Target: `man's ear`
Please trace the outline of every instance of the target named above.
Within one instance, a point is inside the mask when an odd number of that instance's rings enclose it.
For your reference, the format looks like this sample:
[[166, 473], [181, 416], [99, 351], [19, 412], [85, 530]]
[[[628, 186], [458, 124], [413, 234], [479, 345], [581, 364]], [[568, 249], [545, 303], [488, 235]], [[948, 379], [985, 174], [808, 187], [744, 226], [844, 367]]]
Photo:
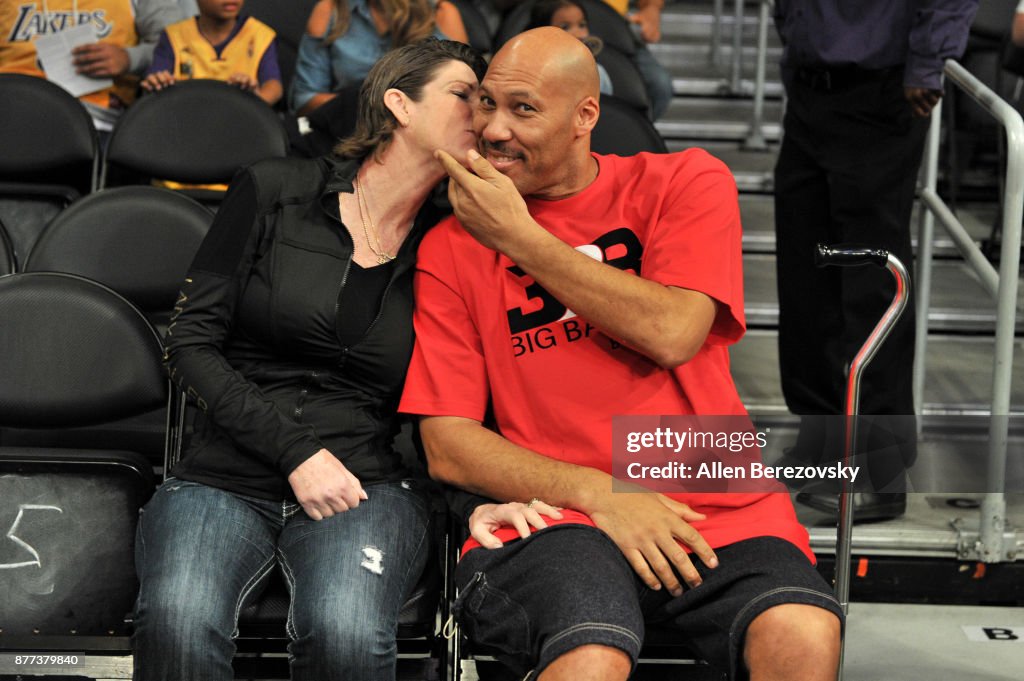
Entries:
[[578, 104], [576, 109], [575, 120], [578, 136], [591, 133], [597, 122], [600, 112], [600, 108], [598, 100], [592, 96], [587, 96]]
[[410, 117], [407, 94], [395, 88], [389, 88], [384, 94], [384, 104], [393, 115], [401, 127], [405, 127], [409, 125]]

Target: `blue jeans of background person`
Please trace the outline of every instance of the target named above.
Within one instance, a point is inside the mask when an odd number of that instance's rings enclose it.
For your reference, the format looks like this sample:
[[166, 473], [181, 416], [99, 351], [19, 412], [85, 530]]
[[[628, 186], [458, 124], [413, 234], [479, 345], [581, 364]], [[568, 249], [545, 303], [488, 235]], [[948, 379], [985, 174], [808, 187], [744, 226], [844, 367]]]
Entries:
[[656, 59], [645, 44], [638, 44], [633, 60], [643, 80], [646, 91], [651, 104], [651, 120], [656, 121], [664, 114], [672, 100], [674, 94], [671, 74]]
[[136, 560], [140, 583], [133, 639], [136, 681], [162, 679], [231, 680], [239, 611], [258, 597], [273, 570], [280, 565], [292, 596], [287, 626], [292, 678], [296, 681], [395, 679], [397, 617], [406, 596], [419, 578], [428, 556], [430, 507], [427, 496], [418, 480], [367, 485], [368, 499], [353, 509], [316, 522], [310, 519], [296, 503], [255, 499], [200, 484], [171, 478], [162, 485], [144, 509], [137, 531]]

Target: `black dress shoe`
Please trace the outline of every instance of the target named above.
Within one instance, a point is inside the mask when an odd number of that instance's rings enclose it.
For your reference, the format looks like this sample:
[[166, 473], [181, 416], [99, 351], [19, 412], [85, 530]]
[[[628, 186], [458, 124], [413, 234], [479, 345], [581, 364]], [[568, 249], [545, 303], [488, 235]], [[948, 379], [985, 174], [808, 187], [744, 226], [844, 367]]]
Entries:
[[[906, 493], [853, 493], [852, 497], [854, 506], [854, 522], [873, 522], [892, 519], [902, 516], [906, 509]], [[796, 496], [797, 502], [821, 512], [829, 514], [833, 519], [838, 520], [839, 508], [839, 494], [815, 494], [803, 492]]]

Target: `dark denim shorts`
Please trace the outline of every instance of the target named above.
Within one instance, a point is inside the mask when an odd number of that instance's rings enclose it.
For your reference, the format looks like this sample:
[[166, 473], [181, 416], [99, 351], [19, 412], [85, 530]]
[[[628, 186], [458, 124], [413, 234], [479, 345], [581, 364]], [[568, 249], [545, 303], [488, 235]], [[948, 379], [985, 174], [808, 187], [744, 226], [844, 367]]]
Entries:
[[754, 538], [716, 549], [720, 565], [712, 571], [695, 561], [704, 583], [675, 598], [663, 590], [653, 591], [640, 581], [616, 545], [602, 531], [588, 526], [567, 524], [549, 528], [495, 550], [477, 548], [467, 553], [457, 566], [456, 581], [460, 591], [454, 613], [478, 653], [493, 655], [521, 678], [532, 670], [531, 679], [558, 657], [582, 645], [597, 644], [622, 649], [636, 663], [647, 626], [660, 642], [669, 638], [734, 679], [746, 678], [742, 657], [744, 635], [750, 622], [768, 608], [786, 603], [810, 604], [829, 610], [842, 620], [842, 610], [825, 581], [796, 546], [774, 537]]

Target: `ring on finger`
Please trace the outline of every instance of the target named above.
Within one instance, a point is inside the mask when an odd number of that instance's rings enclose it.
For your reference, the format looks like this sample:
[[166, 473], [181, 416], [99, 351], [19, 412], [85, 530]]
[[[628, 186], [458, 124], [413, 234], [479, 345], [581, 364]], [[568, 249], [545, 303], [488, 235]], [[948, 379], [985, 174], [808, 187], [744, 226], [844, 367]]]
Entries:
[[534, 505], [540, 502], [540, 498], [534, 497], [526, 504], [526, 508], [533, 508]]

